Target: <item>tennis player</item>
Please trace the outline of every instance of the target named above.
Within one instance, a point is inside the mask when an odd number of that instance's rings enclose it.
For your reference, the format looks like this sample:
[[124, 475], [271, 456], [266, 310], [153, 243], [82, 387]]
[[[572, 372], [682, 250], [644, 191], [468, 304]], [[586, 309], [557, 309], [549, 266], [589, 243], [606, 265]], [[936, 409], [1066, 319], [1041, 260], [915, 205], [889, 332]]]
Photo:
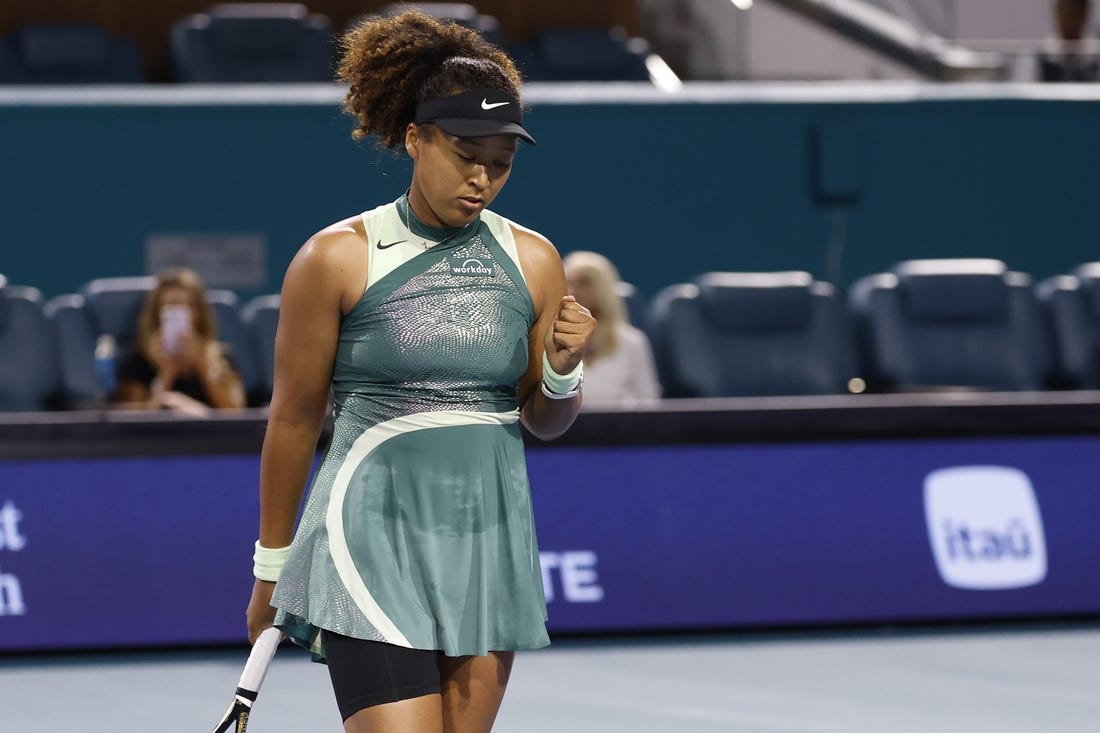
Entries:
[[[345, 35], [339, 74], [350, 86], [344, 107], [357, 121], [357, 137], [372, 135], [386, 148], [402, 146], [413, 161], [411, 185], [399, 199], [327, 227], [304, 244], [285, 273], [276, 346], [275, 385], [262, 457], [260, 528], [255, 557], [255, 584], [247, 615], [250, 639], [273, 624], [327, 663], [346, 731], [489, 732], [505, 691], [515, 651], [548, 645], [545, 603], [519, 422], [545, 440], [567, 430], [579, 410], [583, 355], [597, 322], [567, 293], [560, 256], [545, 238], [487, 210], [508, 179], [521, 141], [535, 143], [523, 125], [519, 75], [511, 59], [475, 32], [413, 12], [365, 22]], [[294, 525], [332, 387], [335, 407], [334, 436], [313, 481], [297, 530]]]

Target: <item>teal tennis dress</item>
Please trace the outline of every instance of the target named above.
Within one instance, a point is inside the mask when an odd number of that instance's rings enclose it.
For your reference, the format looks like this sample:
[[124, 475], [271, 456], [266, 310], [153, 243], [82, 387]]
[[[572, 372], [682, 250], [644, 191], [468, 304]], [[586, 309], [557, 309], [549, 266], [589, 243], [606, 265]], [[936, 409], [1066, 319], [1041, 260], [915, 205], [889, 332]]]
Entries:
[[341, 323], [334, 371], [335, 423], [332, 441], [315, 475], [287, 561], [275, 589], [276, 627], [323, 659], [323, 628], [343, 635], [458, 656], [547, 646], [546, 609], [517, 405], [516, 384], [526, 370], [528, 334], [535, 317], [508, 220], [487, 211], [464, 230], [439, 230], [418, 221], [404, 198], [362, 214], [370, 244], [368, 285], [361, 299]]

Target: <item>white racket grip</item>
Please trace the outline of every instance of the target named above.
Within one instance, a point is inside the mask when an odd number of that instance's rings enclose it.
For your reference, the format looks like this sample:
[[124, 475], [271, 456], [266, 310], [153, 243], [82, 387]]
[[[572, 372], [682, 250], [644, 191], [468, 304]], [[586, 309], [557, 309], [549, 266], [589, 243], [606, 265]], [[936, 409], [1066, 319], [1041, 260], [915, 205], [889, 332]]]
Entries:
[[282, 635], [279, 629], [272, 627], [261, 632], [252, 648], [239, 681], [238, 687], [251, 692], [258, 693]]

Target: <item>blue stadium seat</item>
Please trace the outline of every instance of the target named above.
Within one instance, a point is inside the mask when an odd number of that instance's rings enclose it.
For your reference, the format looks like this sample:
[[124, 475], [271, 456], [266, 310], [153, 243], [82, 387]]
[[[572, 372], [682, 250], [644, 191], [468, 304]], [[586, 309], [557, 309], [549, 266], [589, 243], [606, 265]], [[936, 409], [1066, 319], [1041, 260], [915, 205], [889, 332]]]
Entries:
[[114, 338], [120, 353], [124, 353], [132, 344], [136, 335], [139, 316], [146, 295], [156, 284], [155, 276], [130, 276], [122, 277], [97, 278], [88, 282], [81, 290], [91, 321], [96, 336], [109, 335]]
[[333, 80], [333, 51], [330, 19], [326, 16], [309, 13], [305, 5], [294, 3], [229, 3], [212, 6], [206, 13], [191, 15], [176, 22], [171, 29], [170, 47], [178, 81], [185, 82], [323, 82]]
[[1007, 391], [1045, 389], [1052, 373], [1053, 357], [1039, 305], [1029, 275], [1011, 271], [998, 259], [952, 259], [911, 260], [896, 264], [889, 272], [866, 276], [851, 286], [849, 302], [856, 325], [868, 383], [874, 390], [920, 390], [954, 388]]
[[227, 348], [227, 352], [236, 366], [246, 393], [251, 394], [257, 390], [259, 383], [259, 376], [255, 350], [251, 336], [243, 320], [237, 295], [232, 291], [220, 289], [211, 289], [206, 291], [206, 299], [214, 312], [218, 333], [218, 340]]
[[1070, 388], [1089, 389], [1100, 389], [1100, 261], [1080, 265], [1070, 274], [1053, 277], [1041, 282], [1036, 289], [1051, 328], [1058, 360], [1058, 386]]
[[54, 297], [45, 306], [44, 312], [51, 324], [57, 339], [60, 373], [59, 399], [61, 406], [71, 409], [93, 408], [105, 405], [107, 398], [107, 385], [97, 372], [95, 357], [96, 335], [83, 295], [67, 294]]
[[44, 312], [41, 292], [34, 288], [7, 284], [7, 279], [0, 274], [0, 368], [0, 411], [39, 411], [53, 406], [59, 383], [59, 372], [55, 337]]
[[845, 311], [831, 283], [815, 282], [808, 272], [763, 273], [714, 272], [701, 275], [691, 283], [668, 286], [655, 296], [650, 314], [650, 332], [665, 397], [706, 397], [846, 393], [849, 380], [855, 376], [855, 358]]
[[622, 28], [552, 29], [542, 31], [529, 43], [514, 46], [511, 50], [527, 81], [651, 81], [645, 59], [652, 53], [648, 42], [641, 38], [628, 38]]
[[275, 339], [280, 307], [280, 294], [255, 296], [242, 308], [242, 317], [251, 337], [256, 358], [257, 374], [257, 389], [250, 397], [250, 403], [260, 405], [267, 404], [270, 400], [273, 388]]
[[41, 24], [21, 27], [0, 41], [0, 83], [36, 84], [121, 83], [141, 83], [147, 79], [139, 48], [129, 39], [113, 36], [104, 28], [91, 24]]

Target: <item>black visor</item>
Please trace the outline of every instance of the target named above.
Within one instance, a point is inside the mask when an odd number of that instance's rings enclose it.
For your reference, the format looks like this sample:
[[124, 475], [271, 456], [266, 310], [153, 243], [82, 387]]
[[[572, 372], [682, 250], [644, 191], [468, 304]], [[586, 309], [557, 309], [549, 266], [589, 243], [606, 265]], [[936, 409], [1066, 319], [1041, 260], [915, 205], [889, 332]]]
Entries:
[[488, 89], [474, 89], [453, 96], [421, 102], [417, 107], [415, 120], [416, 124], [433, 123], [449, 135], [472, 138], [500, 135], [515, 135], [534, 145], [536, 140], [522, 127], [522, 110], [518, 100], [498, 90]]

